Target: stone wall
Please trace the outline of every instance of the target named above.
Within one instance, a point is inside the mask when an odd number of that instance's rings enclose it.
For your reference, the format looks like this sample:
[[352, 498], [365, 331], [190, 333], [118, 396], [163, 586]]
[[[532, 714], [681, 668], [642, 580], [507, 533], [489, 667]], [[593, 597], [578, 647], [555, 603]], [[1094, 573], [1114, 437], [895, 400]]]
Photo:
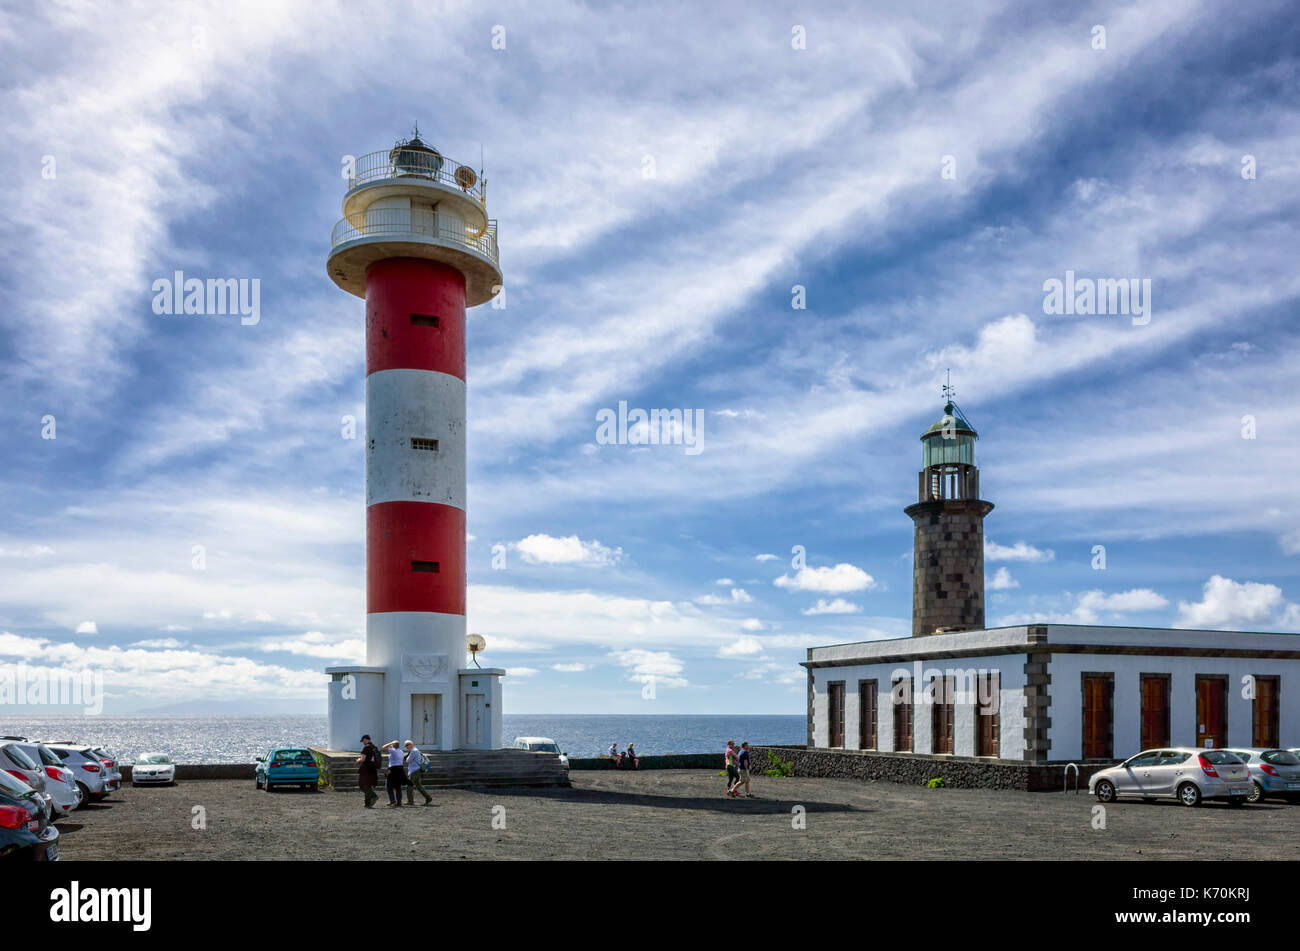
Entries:
[[[761, 774], [770, 767], [770, 756], [774, 755], [783, 761], [793, 763], [794, 776], [884, 781], [923, 786], [932, 778], [943, 778], [945, 787], [1033, 791], [1058, 791], [1063, 788], [1066, 764], [1034, 764], [1008, 760], [918, 754], [810, 749], [802, 747], [752, 747], [753, 771]], [[1079, 765], [1079, 788], [1086, 793], [1088, 777], [1111, 763]], [[1070, 770], [1070, 789], [1074, 789], [1074, 772]]]
[[[254, 777], [255, 764], [177, 764], [176, 780], [225, 779], [244, 779], [251, 782]], [[120, 765], [123, 782], [131, 782], [132, 765]]]
[[[638, 757], [639, 769], [692, 769], [711, 768], [722, 769], [722, 755], [720, 750], [716, 753], [650, 755]], [[586, 758], [574, 758], [570, 757], [570, 770], [589, 770], [614, 769], [613, 764], [608, 757]]]

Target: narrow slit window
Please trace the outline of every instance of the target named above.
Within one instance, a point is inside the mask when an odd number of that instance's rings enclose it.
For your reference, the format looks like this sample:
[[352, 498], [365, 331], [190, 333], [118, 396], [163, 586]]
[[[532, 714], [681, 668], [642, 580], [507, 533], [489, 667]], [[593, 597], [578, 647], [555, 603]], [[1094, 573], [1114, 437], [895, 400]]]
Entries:
[[438, 316], [434, 315], [415, 313], [411, 313], [410, 316], [412, 324], [419, 326], [435, 327], [439, 327], [439, 320]]
[[412, 560], [412, 572], [439, 573], [439, 563], [435, 561], [422, 561]]
[[411, 447], [416, 450], [435, 451], [439, 450], [439, 444], [437, 439], [413, 437], [411, 439]]

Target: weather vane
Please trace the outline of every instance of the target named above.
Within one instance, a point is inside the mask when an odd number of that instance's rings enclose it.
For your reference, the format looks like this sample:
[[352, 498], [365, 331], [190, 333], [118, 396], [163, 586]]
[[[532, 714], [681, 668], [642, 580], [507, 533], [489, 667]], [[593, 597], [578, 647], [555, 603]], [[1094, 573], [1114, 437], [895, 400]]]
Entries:
[[951, 402], [955, 395], [955, 388], [951, 385], [950, 378], [950, 369], [946, 371], [946, 380], [947, 380], [942, 389], [942, 394], [945, 400], [946, 401]]

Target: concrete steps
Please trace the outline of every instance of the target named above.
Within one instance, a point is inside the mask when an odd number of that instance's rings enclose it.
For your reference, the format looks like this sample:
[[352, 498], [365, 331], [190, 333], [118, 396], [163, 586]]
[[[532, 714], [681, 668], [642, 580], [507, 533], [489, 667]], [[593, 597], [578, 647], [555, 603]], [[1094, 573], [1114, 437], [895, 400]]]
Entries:
[[[570, 785], [568, 773], [555, 754], [510, 749], [476, 751], [424, 751], [431, 768], [421, 776], [426, 788], [445, 787], [508, 786], [566, 786]], [[359, 791], [358, 767], [355, 761], [360, 753], [312, 748], [323, 766], [326, 783], [335, 791]], [[387, 768], [380, 769], [379, 788], [383, 788], [386, 782]]]

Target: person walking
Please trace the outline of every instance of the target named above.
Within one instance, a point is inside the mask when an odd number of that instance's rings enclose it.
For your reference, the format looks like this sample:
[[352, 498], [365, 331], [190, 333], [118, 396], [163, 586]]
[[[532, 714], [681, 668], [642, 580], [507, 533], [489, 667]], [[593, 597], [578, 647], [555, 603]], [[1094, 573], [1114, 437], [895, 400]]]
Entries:
[[432, 805], [432, 797], [428, 794], [423, 785], [422, 774], [427, 761], [420, 750], [416, 748], [411, 740], [407, 740], [404, 745], [405, 749], [404, 760], [405, 772], [408, 780], [407, 791], [407, 805], [413, 805], [414, 793], [417, 789], [424, 798], [424, 806]]
[[370, 735], [364, 735], [361, 739], [363, 747], [361, 755], [356, 761], [359, 766], [358, 775], [359, 785], [365, 797], [364, 808], [373, 808], [377, 795], [375, 788], [378, 782], [378, 772], [380, 761], [379, 749], [373, 745]]
[[745, 740], [741, 745], [738, 755], [738, 760], [737, 764], [740, 776], [745, 790], [744, 794], [744, 798], [753, 798], [750, 789], [750, 752], [748, 743]]
[[395, 740], [386, 744], [381, 748], [388, 752], [388, 771], [386, 787], [391, 807], [402, 807], [402, 788], [406, 782], [405, 769], [403, 763], [404, 755], [400, 741]]
[[727, 786], [726, 797], [733, 797], [737, 795], [736, 790], [740, 782], [740, 778], [738, 766], [738, 752], [733, 739], [729, 740], [724, 751], [724, 761], [727, 779]]

